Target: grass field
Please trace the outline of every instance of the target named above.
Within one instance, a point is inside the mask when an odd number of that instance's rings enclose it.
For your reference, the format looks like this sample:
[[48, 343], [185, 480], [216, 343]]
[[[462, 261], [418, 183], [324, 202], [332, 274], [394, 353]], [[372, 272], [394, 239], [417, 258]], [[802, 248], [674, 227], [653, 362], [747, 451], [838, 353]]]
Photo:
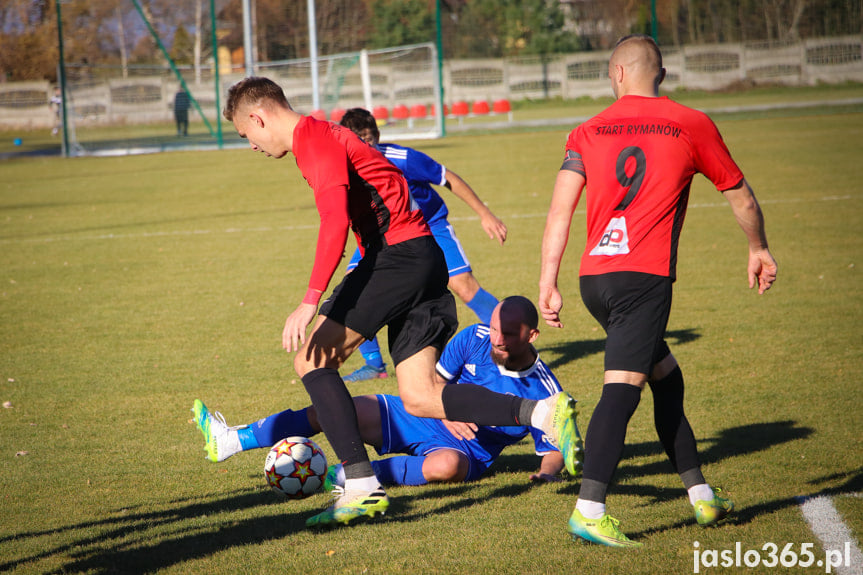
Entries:
[[[264, 485], [262, 450], [213, 464], [204, 460], [198, 431], [189, 422], [189, 407], [197, 396], [237, 425], [308, 401], [279, 342], [284, 319], [304, 295], [318, 226], [312, 196], [291, 159], [276, 162], [243, 150], [109, 158], [32, 158], [0, 162], [0, 402], [0, 571], [70, 573], [164, 572], [197, 573], [325, 572], [330, 573], [692, 573], [694, 550], [756, 549], [819, 543], [801, 515], [798, 497], [830, 495], [857, 542], [863, 540], [863, 373], [863, 288], [859, 274], [863, 252], [863, 109], [805, 108], [783, 114], [751, 113], [716, 116], [726, 140], [763, 205], [772, 249], [780, 264], [779, 280], [764, 297], [746, 289], [746, 242], [723, 198], [699, 176], [695, 183], [682, 239], [669, 341], [687, 376], [687, 411], [698, 439], [708, 480], [729, 490], [739, 510], [727, 525], [706, 531], [696, 526], [685, 495], [654, 437], [650, 394], [645, 394], [629, 428], [628, 445], [608, 502], [610, 511], [645, 548], [636, 552], [577, 545], [564, 530], [578, 491], [578, 481], [535, 486], [526, 479], [539, 463], [527, 442], [509, 449], [485, 479], [466, 485], [391, 488], [392, 505], [385, 521], [322, 533], [305, 531], [304, 519], [328, 503], [324, 494], [302, 501], [282, 501]], [[535, 299], [544, 218], [569, 125], [557, 129], [460, 136], [415, 144], [461, 174], [508, 224], [511, 234], [504, 248], [487, 239], [466, 206], [450, 200], [451, 218], [485, 288], [499, 296], [520, 293]], [[566, 258], [564, 330], [544, 329], [536, 345], [568, 391], [580, 399], [583, 430], [600, 394], [603, 337], [579, 301], [576, 273], [583, 232], [582, 204]], [[395, 392], [393, 379], [351, 386], [353, 393]], [[825, 572], [816, 565], [804, 568], [741, 569], [745, 572]], [[458, 305], [462, 326], [475, 321], [465, 306]], [[701, 572], [737, 572], [718, 567]]]

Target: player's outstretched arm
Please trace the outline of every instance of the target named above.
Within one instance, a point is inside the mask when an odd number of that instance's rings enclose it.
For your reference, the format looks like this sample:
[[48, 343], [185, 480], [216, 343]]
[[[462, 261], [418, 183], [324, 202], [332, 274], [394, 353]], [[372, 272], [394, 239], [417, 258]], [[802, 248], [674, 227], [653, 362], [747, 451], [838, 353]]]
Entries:
[[543, 456], [539, 471], [530, 475], [529, 480], [534, 481], [557, 482], [562, 480], [559, 475], [564, 467], [564, 461], [561, 453], [557, 451], [547, 453]]
[[724, 191], [724, 195], [729, 202], [736, 219], [747, 238], [749, 246], [749, 257], [747, 271], [750, 288], [758, 287], [758, 293], [762, 294], [770, 288], [776, 279], [777, 275], [777, 265], [768, 247], [762, 211], [749, 184], [743, 179], [737, 187]]
[[447, 169], [446, 172], [446, 187], [450, 189], [455, 195], [464, 201], [477, 213], [480, 218], [482, 227], [491, 239], [496, 239], [502, 246], [507, 236], [507, 227], [481, 200], [467, 182], [455, 173]]
[[547, 218], [542, 244], [539, 301], [539, 310], [546, 323], [553, 327], [562, 327], [559, 314], [563, 304], [557, 285], [561, 262], [567, 245], [572, 218], [586, 180], [580, 173], [567, 170], [560, 170], [557, 177]]

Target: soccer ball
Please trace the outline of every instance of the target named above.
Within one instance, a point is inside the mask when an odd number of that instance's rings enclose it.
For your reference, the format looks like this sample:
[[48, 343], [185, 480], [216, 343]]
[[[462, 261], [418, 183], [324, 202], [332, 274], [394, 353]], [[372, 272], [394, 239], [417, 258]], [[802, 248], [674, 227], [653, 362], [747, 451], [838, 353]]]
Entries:
[[326, 457], [320, 447], [313, 441], [307, 437], [293, 436], [281, 440], [272, 447], [266, 458], [264, 469], [266, 479], [269, 486], [277, 492], [291, 499], [300, 499], [310, 496], [322, 488], [327, 469]]

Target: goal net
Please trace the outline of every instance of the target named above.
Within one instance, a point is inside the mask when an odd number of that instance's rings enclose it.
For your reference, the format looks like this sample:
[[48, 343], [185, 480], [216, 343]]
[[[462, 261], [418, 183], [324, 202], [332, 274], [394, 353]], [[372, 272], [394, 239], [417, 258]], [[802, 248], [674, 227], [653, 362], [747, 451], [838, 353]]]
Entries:
[[434, 43], [427, 43], [385, 49], [363, 51], [320, 57], [317, 62], [318, 94], [314, 94], [312, 79], [313, 64], [310, 58], [258, 64], [257, 73], [271, 78], [282, 86], [292, 106], [298, 111], [338, 122], [344, 110], [360, 106], [372, 112], [377, 120], [384, 139], [404, 139], [437, 138], [443, 135], [443, 116], [439, 113], [442, 96], [439, 63]]
[[[244, 68], [220, 68], [217, 94], [214, 71], [211, 67], [159, 66], [100, 67], [67, 64], [66, 99], [66, 125], [69, 142], [69, 155], [118, 155], [186, 149], [212, 149], [247, 146], [221, 118], [219, 104], [224, 105], [228, 88], [245, 76]], [[443, 117], [438, 113], [441, 96], [439, 64], [434, 43], [325, 56], [317, 58], [317, 94], [313, 89], [312, 62], [309, 58], [256, 64], [255, 74], [269, 77], [281, 85], [293, 107], [299, 112], [338, 122], [341, 112], [351, 107], [364, 107], [375, 115], [384, 138], [391, 139], [437, 138], [443, 134]]]

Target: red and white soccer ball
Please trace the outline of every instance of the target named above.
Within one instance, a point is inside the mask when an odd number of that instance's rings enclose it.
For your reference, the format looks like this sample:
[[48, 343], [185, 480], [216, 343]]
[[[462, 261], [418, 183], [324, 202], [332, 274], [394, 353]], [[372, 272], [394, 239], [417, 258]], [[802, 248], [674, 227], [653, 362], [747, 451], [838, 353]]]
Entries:
[[281, 440], [272, 447], [266, 458], [264, 470], [267, 482], [275, 491], [292, 499], [301, 499], [309, 496], [320, 490], [323, 485], [327, 470], [327, 464], [325, 456], [320, 447], [308, 437], [293, 436]]

